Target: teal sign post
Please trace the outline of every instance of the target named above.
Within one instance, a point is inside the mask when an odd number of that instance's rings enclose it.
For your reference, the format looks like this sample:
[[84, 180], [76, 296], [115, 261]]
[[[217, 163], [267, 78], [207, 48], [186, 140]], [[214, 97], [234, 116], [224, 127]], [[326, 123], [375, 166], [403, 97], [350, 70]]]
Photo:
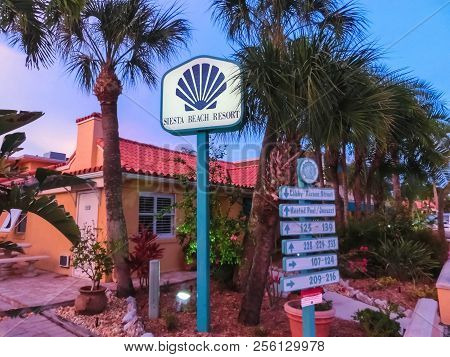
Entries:
[[[279, 199], [290, 202], [279, 206], [280, 224], [280, 235], [290, 237], [298, 237], [294, 239], [286, 239], [282, 240], [283, 270], [288, 274], [281, 279], [281, 288], [283, 292], [301, 291], [306, 296], [314, 294], [312, 289], [328, 284], [339, 282], [339, 272], [336, 268], [337, 262], [338, 237], [328, 235], [336, 233], [335, 221], [331, 219], [336, 213], [335, 204], [330, 202], [335, 200], [334, 190], [327, 188], [316, 188], [311, 185], [318, 180], [318, 166], [313, 160], [306, 158], [297, 160], [298, 187], [280, 186], [279, 191]], [[315, 310], [314, 303], [304, 304], [302, 300], [303, 337], [315, 337]]]
[[197, 331], [202, 332], [208, 332], [210, 327], [210, 252], [209, 229], [209, 133], [236, 130], [240, 125], [243, 111], [242, 107], [240, 70], [238, 65], [232, 61], [206, 56], [200, 56], [192, 59], [168, 71], [162, 78], [161, 111], [161, 125], [167, 131], [175, 135], [197, 135]]

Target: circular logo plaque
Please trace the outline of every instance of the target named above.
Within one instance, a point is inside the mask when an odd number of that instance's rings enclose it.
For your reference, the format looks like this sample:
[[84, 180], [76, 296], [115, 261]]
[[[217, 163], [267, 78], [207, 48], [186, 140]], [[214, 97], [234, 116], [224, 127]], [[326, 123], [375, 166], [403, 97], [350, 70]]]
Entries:
[[312, 184], [313, 183], [317, 180], [318, 176], [318, 167], [315, 161], [307, 158], [303, 158], [305, 159], [300, 159], [298, 165], [298, 174], [302, 181], [308, 184]]

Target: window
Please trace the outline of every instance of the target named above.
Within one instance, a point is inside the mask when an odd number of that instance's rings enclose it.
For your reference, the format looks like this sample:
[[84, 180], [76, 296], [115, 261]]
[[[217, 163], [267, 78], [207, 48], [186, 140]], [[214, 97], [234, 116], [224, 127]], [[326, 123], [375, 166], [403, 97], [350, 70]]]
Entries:
[[18, 233], [22, 234], [26, 232], [27, 220], [27, 214], [22, 212], [19, 217], [16, 226], [16, 233]]
[[174, 205], [174, 196], [166, 194], [148, 193], [144, 192], [140, 193], [139, 202], [139, 231], [143, 228], [148, 229], [161, 238], [168, 238], [173, 237], [175, 232], [174, 223], [175, 214]]
[[16, 226], [16, 222], [17, 222], [22, 213], [22, 211], [18, 209], [11, 209], [10, 213], [8, 213], [0, 228], [0, 232], [9, 232]]

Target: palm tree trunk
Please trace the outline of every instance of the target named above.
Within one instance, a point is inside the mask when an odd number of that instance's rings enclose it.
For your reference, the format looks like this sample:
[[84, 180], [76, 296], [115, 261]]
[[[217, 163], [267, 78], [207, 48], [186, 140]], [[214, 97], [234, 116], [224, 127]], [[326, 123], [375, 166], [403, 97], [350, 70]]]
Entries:
[[364, 199], [364, 195], [362, 191], [362, 180], [361, 176], [363, 167], [363, 156], [362, 151], [359, 145], [355, 143], [355, 164], [354, 162], [355, 170], [353, 182], [353, 193], [355, 204], [355, 218], [359, 219], [362, 215], [362, 203]]
[[318, 177], [319, 175], [319, 187], [324, 187], [324, 178], [323, 165], [322, 154], [320, 146], [315, 149], [315, 158], [318, 166], [319, 172]]
[[377, 144], [377, 146], [373, 159], [368, 172], [367, 179], [366, 191], [367, 209], [369, 208], [371, 197], [373, 197], [374, 205], [374, 209], [377, 210], [381, 207], [383, 199], [382, 191], [382, 187], [380, 187], [380, 184], [376, 184], [375, 179], [377, 174], [376, 174], [380, 167], [384, 156], [383, 152]]
[[117, 281], [117, 295], [121, 297], [131, 296], [134, 292], [130, 271], [127, 261], [129, 255], [128, 246], [128, 241], [125, 218], [124, 218], [122, 202], [122, 172], [120, 154], [117, 111], [117, 101], [121, 91], [121, 85], [111, 66], [106, 65], [102, 69], [95, 83], [94, 92], [100, 102], [102, 114], [103, 140], [104, 140], [103, 164], [104, 186], [106, 199], [107, 223], [107, 235], [108, 241], [111, 247]]
[[[396, 171], [392, 176], [393, 193], [394, 197], [395, 204], [397, 208], [400, 208], [402, 203], [401, 187], [399, 174]], [[391, 152], [392, 159], [396, 169], [398, 169], [399, 163], [399, 154], [397, 145], [395, 145]]]
[[336, 226], [338, 231], [342, 232], [345, 227], [344, 220], [344, 212], [343, 201], [340, 193], [339, 186], [339, 174], [338, 170], [339, 162], [339, 152], [338, 148], [333, 148], [329, 147], [327, 151], [327, 159], [328, 163], [327, 165], [329, 169], [330, 177], [335, 194], [336, 216]]
[[440, 189], [433, 185], [434, 196], [435, 200], [435, 204], [437, 212], [437, 222], [438, 234], [440, 238], [444, 241], [445, 241], [445, 237], [444, 216], [444, 209], [445, 191], [444, 189]]
[[343, 198], [343, 220], [346, 228], [348, 225], [348, 217], [349, 213], [348, 208], [349, 203], [348, 192], [348, 180], [347, 173], [346, 152], [346, 142], [344, 141], [342, 145], [341, 168], [342, 166], [342, 176]]
[[252, 265], [253, 258], [256, 244], [255, 235], [250, 234], [250, 227], [254, 225], [253, 221], [257, 220], [258, 212], [254, 212], [255, 208], [254, 204], [257, 200], [256, 196], [260, 194], [264, 189], [263, 180], [269, 154], [273, 147], [274, 142], [274, 138], [271, 131], [268, 129], [265, 133], [262, 144], [262, 148], [258, 165], [258, 172], [257, 179], [252, 198], [252, 205], [249, 220], [249, 232], [244, 237], [243, 245], [244, 249], [241, 263], [235, 280], [235, 284], [239, 291], [243, 291], [246, 286]]

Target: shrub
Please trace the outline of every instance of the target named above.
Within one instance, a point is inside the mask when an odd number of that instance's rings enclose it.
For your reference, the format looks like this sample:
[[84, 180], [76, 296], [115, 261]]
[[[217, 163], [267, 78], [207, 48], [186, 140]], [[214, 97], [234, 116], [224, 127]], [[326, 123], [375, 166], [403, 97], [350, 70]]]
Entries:
[[387, 274], [399, 280], [417, 280], [423, 278], [430, 278], [432, 270], [440, 265], [432, 256], [431, 250], [423, 243], [416, 241], [408, 241], [401, 238], [392, 240], [384, 240], [373, 254], [378, 265], [380, 272]]
[[398, 280], [394, 278], [389, 276], [385, 276], [377, 279], [376, 280], [375, 284], [368, 289], [372, 290], [382, 290], [398, 283]]
[[111, 274], [113, 267], [113, 261], [111, 257], [109, 249], [106, 248], [103, 243], [97, 241], [97, 235], [92, 226], [85, 226], [81, 231], [81, 238], [78, 244], [71, 248], [72, 256], [72, 264], [75, 269], [78, 269], [88, 276], [92, 283], [91, 290], [99, 289], [101, 280], [104, 275]]
[[142, 229], [139, 233], [130, 237], [130, 241], [134, 243], [133, 251], [130, 255], [128, 261], [131, 271], [136, 273], [139, 279], [141, 289], [142, 287], [148, 287], [149, 282], [148, 278], [149, 274], [149, 260], [162, 259], [164, 248], [161, 248], [157, 240], [157, 236], [147, 229]]
[[174, 314], [172, 313], [168, 313], [164, 315], [164, 319], [166, 327], [168, 331], [174, 331], [178, 329], [179, 323], [178, 317]]
[[[400, 324], [396, 321], [405, 316], [398, 312], [398, 305], [390, 304], [386, 309], [381, 309], [378, 311], [370, 309], [359, 310], [353, 315], [353, 319], [359, 322], [361, 326], [369, 337], [400, 337]], [[395, 315], [394, 319], [390, 318]]]
[[369, 259], [368, 260], [369, 252], [369, 248], [366, 246], [361, 246], [357, 249], [351, 249], [348, 253], [344, 254], [340, 254], [339, 259], [339, 266], [341, 274], [346, 277], [357, 278], [367, 275], [368, 271], [368, 267]]
[[269, 336], [269, 332], [265, 327], [261, 326], [256, 326], [253, 331], [253, 336], [258, 337], [265, 337]]
[[410, 292], [410, 296], [414, 298], [430, 298], [436, 300], [438, 299], [437, 293], [437, 289], [436, 288], [432, 286], [425, 285], [422, 287], [416, 287]]

